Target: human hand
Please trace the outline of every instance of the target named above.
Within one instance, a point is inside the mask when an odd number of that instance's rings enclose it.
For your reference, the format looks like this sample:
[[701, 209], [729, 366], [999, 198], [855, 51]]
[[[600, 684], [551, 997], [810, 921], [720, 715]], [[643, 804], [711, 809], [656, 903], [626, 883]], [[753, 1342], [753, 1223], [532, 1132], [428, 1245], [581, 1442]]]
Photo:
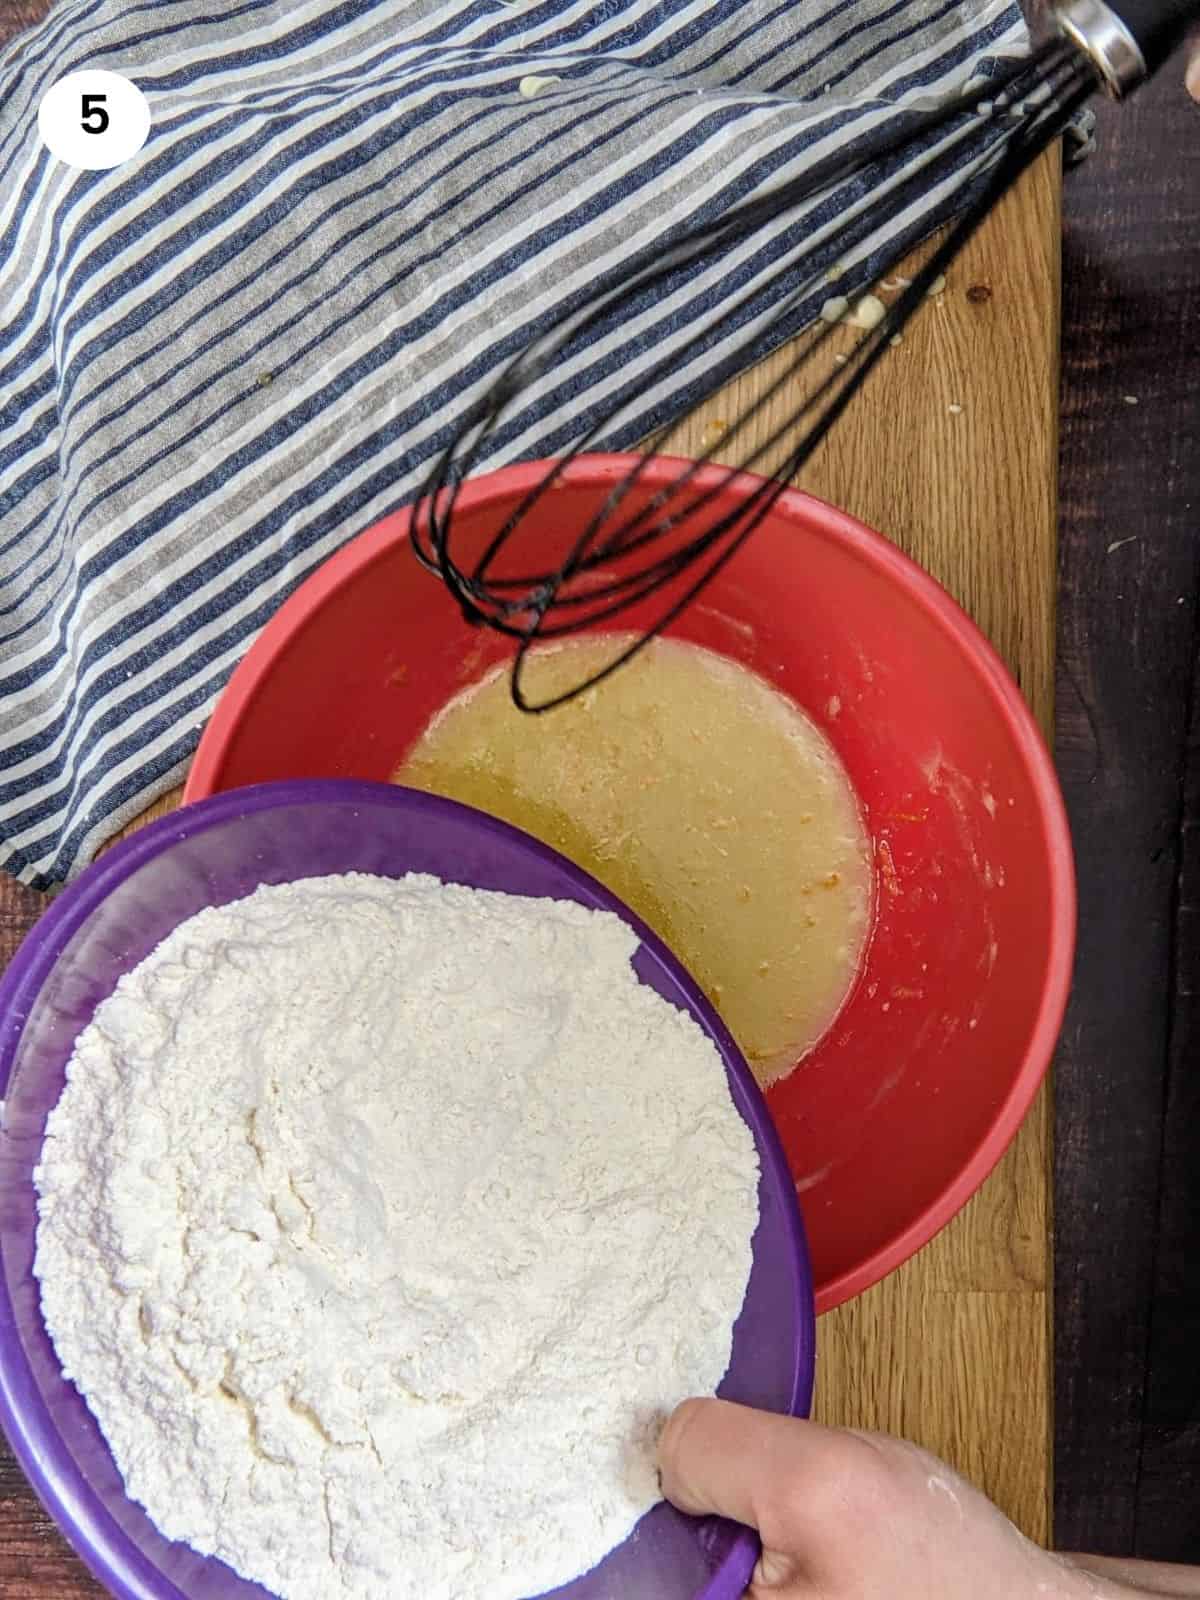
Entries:
[[746, 1600], [1061, 1600], [1095, 1600], [1155, 1593], [1200, 1594], [1200, 1573], [1195, 1588], [1150, 1590], [1130, 1583], [1107, 1567], [1049, 1554], [1025, 1539], [1000, 1511], [938, 1459], [915, 1446], [887, 1436], [830, 1428], [712, 1400], [686, 1402], [670, 1419], [659, 1444], [664, 1494], [680, 1509], [693, 1514], [716, 1513], [758, 1529], [764, 1548]]
[[1200, 102], [1200, 32], [1192, 35], [1187, 54], [1186, 81], [1187, 89], [1194, 99]]

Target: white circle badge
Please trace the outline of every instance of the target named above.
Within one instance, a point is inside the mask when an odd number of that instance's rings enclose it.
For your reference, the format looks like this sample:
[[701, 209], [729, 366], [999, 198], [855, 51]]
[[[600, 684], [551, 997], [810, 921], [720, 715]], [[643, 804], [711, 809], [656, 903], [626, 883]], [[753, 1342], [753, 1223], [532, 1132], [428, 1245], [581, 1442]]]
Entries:
[[119, 73], [100, 69], [84, 69], [58, 80], [42, 98], [38, 112], [38, 124], [42, 141], [56, 158], [74, 168], [97, 171], [111, 169], [132, 158], [143, 146], [150, 130], [150, 106], [139, 87]]

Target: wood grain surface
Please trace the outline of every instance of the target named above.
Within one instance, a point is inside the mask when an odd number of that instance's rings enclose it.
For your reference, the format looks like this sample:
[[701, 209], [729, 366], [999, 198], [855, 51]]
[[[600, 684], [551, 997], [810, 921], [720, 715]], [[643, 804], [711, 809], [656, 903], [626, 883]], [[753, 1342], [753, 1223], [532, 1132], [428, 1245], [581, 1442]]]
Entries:
[[45, 16], [49, 8], [48, 0], [0, 0], [0, 46], [20, 32]]
[[1057, 1148], [1058, 1518], [1060, 1537], [1072, 1547], [1200, 1563], [1200, 1083], [1196, 1011], [1200, 979], [1197, 861], [1200, 815], [1200, 509], [1200, 117], [1174, 65], [1120, 110], [1101, 107], [1097, 152], [1071, 176], [1063, 278], [1072, 295], [1064, 329], [1062, 537], [1058, 761], [1074, 833], [1081, 888], [1077, 982], [1059, 1051]]
[[[893, 538], [948, 587], [980, 624], [1012, 667], [1046, 732], [1052, 727], [1059, 235], [1059, 179], [1056, 157], [1044, 160], [985, 227], [952, 270], [944, 294], [931, 301], [806, 473], [802, 485], [851, 511]], [[883, 1284], [821, 1320], [817, 1414], [825, 1420], [896, 1431], [929, 1446], [967, 1473], [1039, 1542], [1050, 1536], [1050, 1285], [1048, 1177], [1049, 1101], [1043, 1093], [997, 1172], [952, 1224], [927, 1248]], [[68, 1600], [100, 1593], [49, 1526], [12, 1461], [0, 1450], [0, 1594], [15, 1600]], [[37, 899], [4, 879], [0, 883], [0, 955], [7, 956], [36, 913]], [[696, 425], [701, 430], [731, 413], [772, 369], [769, 362], [712, 402]], [[0, 0], [0, 33], [15, 9]]]

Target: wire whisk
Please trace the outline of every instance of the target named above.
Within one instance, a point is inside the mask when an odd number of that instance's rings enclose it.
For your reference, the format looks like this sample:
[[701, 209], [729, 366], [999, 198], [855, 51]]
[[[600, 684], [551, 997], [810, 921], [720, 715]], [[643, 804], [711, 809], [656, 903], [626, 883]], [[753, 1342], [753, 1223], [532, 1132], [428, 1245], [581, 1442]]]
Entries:
[[[573, 305], [508, 364], [437, 459], [410, 512], [410, 538], [417, 559], [442, 580], [468, 620], [515, 640], [512, 699], [523, 712], [543, 712], [581, 693], [625, 664], [687, 608], [747, 541], [837, 421], [973, 232], [1022, 174], [1063, 134], [1086, 101], [1102, 87], [1118, 98], [1143, 81], [1167, 58], [1200, 12], [1200, 0], [1065, 0], [1054, 12], [1057, 35], [952, 104], [908, 111], [902, 131], [862, 136], [801, 175], [635, 255], [596, 283], [585, 304]], [[662, 382], [702, 359], [709, 333], [697, 333], [607, 403], [493, 533], [465, 532], [457, 512], [460, 488], [504, 430], [516, 431], [522, 413], [554, 391], [555, 373], [673, 280], [759, 238], [765, 225], [796, 214], [797, 245], [725, 311], [726, 324], [746, 331], [705, 373], [690, 412], [669, 418], [643, 444], [644, 454], [558, 540], [530, 530], [531, 514], [555, 487], [569, 481], [570, 463], [593, 447]], [[962, 210], [929, 257], [848, 353], [832, 363], [819, 359], [849, 303], [837, 293], [840, 275], [868, 256], [883, 224], [919, 205], [937, 165], [953, 152], [965, 157], [959, 170]], [[681, 463], [670, 482], [652, 491], [641, 480], [681, 420], [770, 347], [800, 307], [824, 290], [827, 302], [782, 371], [697, 459]], [[640, 620], [609, 662], [566, 691], [534, 703], [523, 686], [527, 655], [534, 645], [589, 630], [629, 613]], [[885, 175], [864, 195], [840, 204], [847, 180], [880, 161]], [[755, 425], [783, 394], [785, 418], [763, 437]], [[884, 276], [914, 242], [901, 233]], [[747, 474], [732, 510], [724, 490]], [[836, 213], [814, 224], [809, 218], [822, 208]]]

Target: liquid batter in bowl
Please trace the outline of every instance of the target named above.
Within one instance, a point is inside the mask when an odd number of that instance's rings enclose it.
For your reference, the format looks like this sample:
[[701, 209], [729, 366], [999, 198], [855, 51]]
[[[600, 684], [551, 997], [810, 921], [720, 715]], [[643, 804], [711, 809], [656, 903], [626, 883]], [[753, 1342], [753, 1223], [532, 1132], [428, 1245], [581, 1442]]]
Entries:
[[[659, 639], [616, 674], [577, 699], [538, 717], [523, 715], [511, 703], [506, 667], [458, 695], [435, 717], [394, 775], [396, 781], [466, 802], [522, 828], [573, 859], [629, 904], [674, 950], [717, 1006], [763, 1086], [786, 1074], [831, 1025], [851, 989], [867, 942], [872, 906], [871, 848], [854, 791], [830, 743], [794, 703], [746, 668], [690, 643]], [[610, 636], [573, 639], [530, 656], [526, 688], [533, 700], [564, 690], [612, 658], [621, 641]]]

